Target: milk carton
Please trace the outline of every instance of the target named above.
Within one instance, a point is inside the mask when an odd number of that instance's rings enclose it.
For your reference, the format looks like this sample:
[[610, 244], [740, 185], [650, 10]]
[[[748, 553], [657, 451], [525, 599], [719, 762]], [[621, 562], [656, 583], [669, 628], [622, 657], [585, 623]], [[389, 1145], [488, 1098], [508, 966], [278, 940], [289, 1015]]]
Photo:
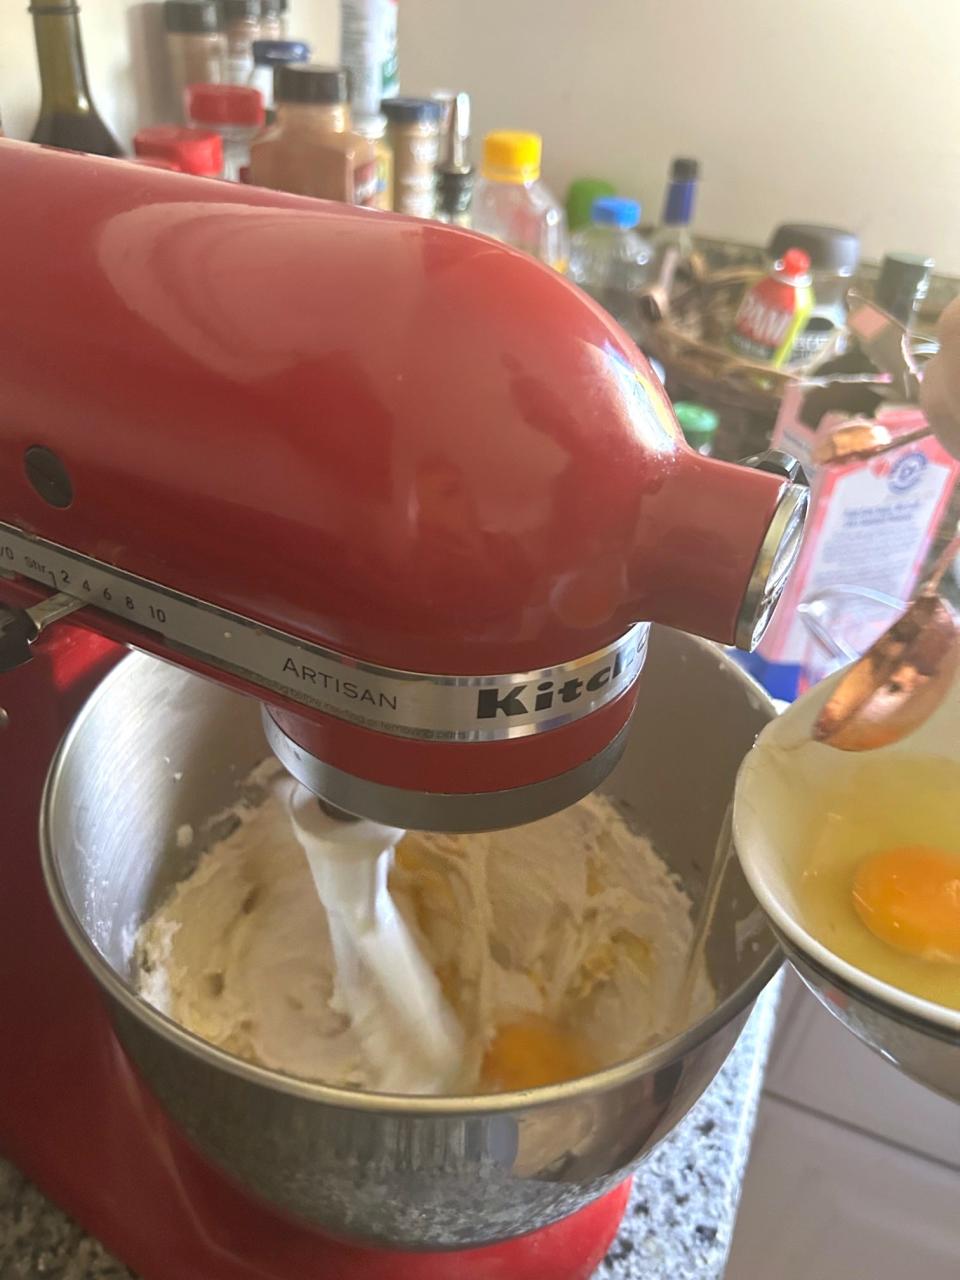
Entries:
[[[822, 411], [827, 387], [822, 381], [793, 384], [785, 394], [773, 437], [772, 446], [793, 454], [802, 462], [811, 485], [810, 512], [799, 561], [761, 646], [751, 665], [755, 675], [778, 697], [789, 698], [865, 650], [885, 630], [914, 590], [937, 530], [944, 517], [960, 471], [960, 466], [932, 436], [869, 460], [816, 468], [810, 460], [814, 445], [823, 436], [852, 417], [851, 409]], [[921, 411], [913, 406], [877, 407], [873, 417], [895, 437], [926, 425]], [[850, 405], [850, 382], [837, 385], [837, 400]], [[819, 401], [816, 412], [809, 412], [812, 395]]]

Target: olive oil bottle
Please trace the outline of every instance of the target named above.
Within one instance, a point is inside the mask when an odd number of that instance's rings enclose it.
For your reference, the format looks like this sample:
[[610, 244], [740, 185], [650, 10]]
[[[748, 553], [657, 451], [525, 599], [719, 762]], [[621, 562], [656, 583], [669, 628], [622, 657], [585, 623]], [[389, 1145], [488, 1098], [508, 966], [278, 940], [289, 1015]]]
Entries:
[[123, 156], [123, 150], [98, 113], [92, 101], [87, 80], [79, 22], [79, 5], [72, 0], [35, 0], [30, 6], [34, 27], [41, 83], [41, 101], [40, 114], [31, 138], [34, 142], [76, 151], [112, 157]]

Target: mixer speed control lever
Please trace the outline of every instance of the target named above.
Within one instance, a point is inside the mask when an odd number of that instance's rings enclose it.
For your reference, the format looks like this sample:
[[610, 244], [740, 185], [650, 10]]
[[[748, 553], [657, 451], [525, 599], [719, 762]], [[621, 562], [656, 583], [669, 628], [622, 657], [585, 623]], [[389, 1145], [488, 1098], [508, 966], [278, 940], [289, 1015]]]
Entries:
[[30, 647], [44, 629], [51, 624], [83, 607], [85, 602], [67, 594], [57, 593], [28, 608], [0, 606], [0, 674], [15, 668], [30, 660]]

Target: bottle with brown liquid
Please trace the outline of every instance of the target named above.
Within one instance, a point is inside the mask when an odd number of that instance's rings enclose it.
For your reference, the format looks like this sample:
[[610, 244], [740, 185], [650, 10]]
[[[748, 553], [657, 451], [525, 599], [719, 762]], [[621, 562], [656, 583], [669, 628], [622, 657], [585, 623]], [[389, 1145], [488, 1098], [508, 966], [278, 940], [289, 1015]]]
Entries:
[[120, 157], [125, 153], [98, 113], [92, 101], [87, 80], [79, 23], [79, 6], [71, 0], [36, 0], [29, 6], [33, 20], [41, 83], [41, 112], [30, 140], [35, 142], [71, 150], [112, 157]]
[[293, 63], [276, 67], [275, 75], [276, 122], [256, 138], [251, 147], [250, 180], [253, 185], [314, 197], [371, 206], [376, 203], [378, 188], [377, 155], [374, 143], [350, 129], [349, 78], [346, 69]]

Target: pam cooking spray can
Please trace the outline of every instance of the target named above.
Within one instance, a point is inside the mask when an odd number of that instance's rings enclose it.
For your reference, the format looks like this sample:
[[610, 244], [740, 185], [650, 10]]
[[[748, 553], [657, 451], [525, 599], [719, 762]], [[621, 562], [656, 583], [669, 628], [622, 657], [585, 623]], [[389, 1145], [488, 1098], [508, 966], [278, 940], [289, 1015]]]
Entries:
[[814, 304], [810, 272], [810, 258], [802, 249], [790, 248], [767, 276], [749, 289], [742, 301], [735, 318], [730, 343], [734, 350], [749, 359], [778, 367], [786, 361], [793, 347], [795, 339], [806, 323]]

